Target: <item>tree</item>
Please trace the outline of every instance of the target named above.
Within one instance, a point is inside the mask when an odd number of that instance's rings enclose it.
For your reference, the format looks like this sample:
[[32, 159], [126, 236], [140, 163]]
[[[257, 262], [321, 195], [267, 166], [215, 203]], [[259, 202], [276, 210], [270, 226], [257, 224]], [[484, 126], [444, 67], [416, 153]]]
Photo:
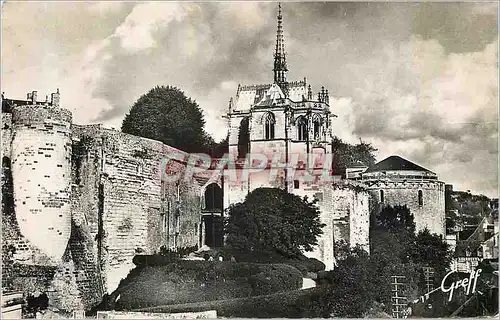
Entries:
[[452, 254], [447, 243], [437, 234], [431, 234], [427, 228], [418, 233], [413, 244], [408, 249], [408, 254], [413, 262], [421, 265], [422, 266], [428, 266], [434, 268], [435, 272], [436, 285], [439, 285], [437, 279], [442, 279], [446, 274], [452, 259]]
[[205, 152], [213, 158], [221, 158], [230, 151], [229, 150], [228, 136], [226, 136], [223, 140], [217, 143], [210, 137], [207, 138], [207, 144], [206, 142], [207, 148], [208, 150]]
[[334, 271], [329, 272], [332, 285], [329, 289], [326, 294], [327, 309], [332, 317], [363, 317], [372, 306], [375, 300], [376, 294], [379, 288], [374, 287], [375, 282], [373, 280], [378, 276], [373, 273], [371, 259], [367, 252], [358, 246], [352, 248], [344, 241], [339, 241], [335, 243], [335, 250], [337, 259], [337, 264]]
[[228, 247], [238, 251], [260, 253], [275, 253], [288, 258], [295, 258], [301, 256], [301, 250], [312, 251], [313, 246], [317, 245], [317, 238], [322, 232], [323, 225], [319, 220], [320, 213], [314, 202], [308, 202], [307, 197], [302, 198], [277, 188], [258, 188], [248, 194], [244, 202], [232, 205], [229, 209], [229, 217], [226, 224], [225, 232], [227, 236], [226, 241]]
[[397, 205], [393, 207], [391, 206], [384, 207], [377, 216], [376, 224], [376, 229], [384, 230], [393, 234], [397, 234], [401, 232], [408, 234], [414, 234], [416, 226], [414, 220], [413, 214], [412, 214], [407, 206], [399, 206]]
[[349, 166], [359, 161], [369, 167], [375, 164], [375, 158], [374, 154], [377, 150], [371, 144], [364, 142], [360, 141], [360, 144], [352, 145], [344, 142], [339, 138], [334, 136], [332, 143], [333, 159], [333, 163], [334, 169], [338, 172], [342, 172]]
[[380, 289], [377, 292], [377, 301], [384, 303], [386, 307], [386, 311], [390, 312], [392, 295], [390, 286], [391, 276], [402, 275], [406, 276], [405, 296], [413, 299], [426, 292], [426, 287], [423, 281], [423, 267], [433, 267], [435, 271], [435, 281], [441, 280], [450, 261], [446, 243], [437, 235], [430, 235], [428, 230], [415, 234], [414, 216], [406, 206], [387, 206], [376, 216], [376, 220], [370, 231], [370, 238], [372, 269], [378, 276], [374, 278], [375, 286]]
[[160, 141], [168, 145], [187, 152], [206, 152], [208, 135], [204, 131], [205, 122], [201, 111], [197, 103], [184, 95], [182, 91], [177, 88], [168, 86], [157, 86], [139, 98], [131, 108], [129, 114], [126, 115], [122, 123], [122, 131], [131, 134]]

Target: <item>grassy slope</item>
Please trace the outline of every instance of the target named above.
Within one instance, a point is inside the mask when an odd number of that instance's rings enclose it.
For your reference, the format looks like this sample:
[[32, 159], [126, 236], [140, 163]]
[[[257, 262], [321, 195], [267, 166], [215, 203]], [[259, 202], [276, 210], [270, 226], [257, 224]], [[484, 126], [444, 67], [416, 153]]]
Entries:
[[293, 318], [306, 317], [322, 317], [321, 311], [313, 305], [319, 298], [322, 288], [312, 288], [304, 290], [296, 290], [268, 295], [264, 295], [252, 297], [231, 299], [174, 305], [166, 305], [135, 310], [133, 311], [140, 311], [173, 313], [182, 312], [193, 312], [211, 310], [216, 310], [218, 316], [231, 317], [253, 317], [260, 318], [283, 317]]
[[299, 289], [302, 284], [302, 275], [298, 270], [288, 265], [274, 264], [261, 264], [194, 261], [178, 261], [167, 265], [143, 267], [136, 269], [122, 282], [117, 290], [120, 296], [115, 309], [129, 310], [154, 306], [229, 299], [247, 297]]

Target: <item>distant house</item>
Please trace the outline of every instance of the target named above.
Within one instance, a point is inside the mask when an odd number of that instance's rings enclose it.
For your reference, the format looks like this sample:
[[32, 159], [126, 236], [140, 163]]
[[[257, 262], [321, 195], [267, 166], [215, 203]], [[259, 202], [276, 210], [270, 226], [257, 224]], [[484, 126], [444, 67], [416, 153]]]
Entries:
[[498, 209], [493, 209], [490, 213], [483, 218], [480, 223], [470, 235], [462, 241], [464, 232], [460, 232], [455, 235], [457, 242], [455, 253], [455, 258], [452, 264], [452, 269], [461, 272], [471, 272], [482, 260], [497, 261], [499, 257], [499, 236], [498, 213]]

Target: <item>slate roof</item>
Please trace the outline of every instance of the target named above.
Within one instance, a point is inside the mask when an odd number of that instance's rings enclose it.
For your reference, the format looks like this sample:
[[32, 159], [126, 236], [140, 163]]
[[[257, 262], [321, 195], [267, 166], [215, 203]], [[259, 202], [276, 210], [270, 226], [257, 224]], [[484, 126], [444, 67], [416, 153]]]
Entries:
[[368, 167], [368, 166], [364, 164], [364, 163], [360, 161], [355, 161], [357, 162], [352, 163], [347, 166], [347, 168], [364, 168]]
[[367, 169], [366, 173], [370, 172], [387, 171], [421, 171], [430, 173], [434, 173], [433, 172], [418, 165], [410, 161], [398, 156], [391, 156], [377, 163], [368, 169]]

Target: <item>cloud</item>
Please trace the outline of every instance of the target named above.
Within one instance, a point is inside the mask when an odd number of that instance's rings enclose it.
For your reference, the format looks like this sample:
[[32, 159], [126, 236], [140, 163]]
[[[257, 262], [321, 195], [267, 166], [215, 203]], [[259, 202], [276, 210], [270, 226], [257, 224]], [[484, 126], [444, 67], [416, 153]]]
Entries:
[[[348, 3], [327, 2], [323, 3], [283, 3], [284, 28], [290, 81], [306, 78], [316, 92], [324, 85], [331, 94], [331, 111], [339, 116], [333, 120], [334, 132], [352, 144], [362, 139], [375, 145], [380, 160], [391, 154], [398, 154], [437, 172], [442, 180], [456, 185], [456, 189], [466, 189], [496, 195], [498, 125], [497, 18], [498, 4], [443, 3]], [[220, 140], [228, 133], [223, 116], [230, 97], [235, 95], [237, 85], [271, 82], [276, 23], [276, 4], [263, 2], [217, 2], [195, 3], [172, 2], [138, 3], [121, 2], [69, 3], [46, 3], [8, 3], [4, 5], [2, 28], [2, 83], [8, 97], [24, 98], [25, 92], [37, 89], [41, 95], [61, 89], [61, 103], [73, 112], [76, 123], [100, 122], [119, 128], [123, 117], [138, 98], [156, 85], [174, 85], [198, 102], [204, 113], [208, 132]]]
[[[440, 174], [441, 180], [457, 183], [458, 187], [476, 190], [486, 190], [490, 194], [496, 194], [497, 184], [495, 176], [498, 171], [497, 148], [498, 141], [497, 108], [498, 95], [497, 52], [498, 43], [494, 41], [479, 52], [446, 54], [444, 49], [434, 40], [424, 40], [419, 37], [414, 37], [408, 41], [397, 46], [387, 47], [385, 55], [379, 55], [367, 64], [372, 70], [363, 69], [365, 76], [365, 90], [353, 94], [353, 100], [360, 107], [352, 109], [354, 121], [353, 134], [373, 142], [379, 149], [380, 158], [394, 154], [406, 157]], [[382, 73], [375, 72], [385, 64], [391, 66]]]
[[179, 21], [185, 18], [188, 9], [186, 5], [182, 5], [178, 3], [159, 2], [161, 3], [142, 3], [135, 6], [132, 11], [121, 25], [116, 28], [115, 34], [120, 40], [121, 46], [126, 50], [132, 52], [147, 49], [157, 45], [153, 37], [153, 33], [159, 29], [164, 28], [172, 21]]

